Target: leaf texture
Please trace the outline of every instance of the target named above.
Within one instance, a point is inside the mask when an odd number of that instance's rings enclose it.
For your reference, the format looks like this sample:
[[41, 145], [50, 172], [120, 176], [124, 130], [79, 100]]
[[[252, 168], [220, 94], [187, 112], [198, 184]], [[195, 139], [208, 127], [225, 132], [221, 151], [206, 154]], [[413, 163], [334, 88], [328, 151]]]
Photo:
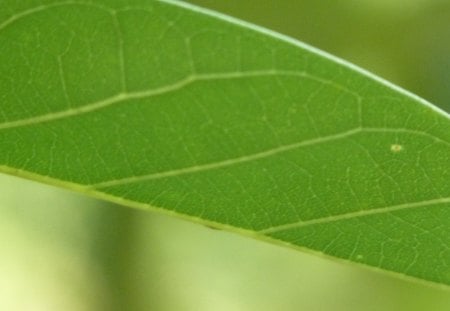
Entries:
[[126, 205], [156, 210], [222, 228], [437, 283], [450, 285], [450, 123], [448, 115], [422, 100], [348, 64], [295, 41], [248, 24], [178, 2], [133, 0], [123, 1], [17, 1], [1, 1], [0, 31], [0, 171], [64, 187]]

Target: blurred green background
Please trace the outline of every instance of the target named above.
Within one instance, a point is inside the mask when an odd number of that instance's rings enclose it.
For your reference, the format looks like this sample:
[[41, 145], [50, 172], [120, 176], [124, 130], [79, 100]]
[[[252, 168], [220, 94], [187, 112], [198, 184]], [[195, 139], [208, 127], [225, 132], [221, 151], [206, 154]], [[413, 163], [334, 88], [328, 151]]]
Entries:
[[[403, 280], [390, 275], [327, 260], [321, 258], [148, 212], [139, 211], [100, 202], [65, 191], [0, 174], [0, 310], [77, 310], [231, 310], [346, 310], [450, 310], [450, 291]], [[391, 81], [450, 111], [450, 1], [446, 0], [212, 0], [196, 0], [191, 2], [223, 12], [286, 34], [350, 61]]]

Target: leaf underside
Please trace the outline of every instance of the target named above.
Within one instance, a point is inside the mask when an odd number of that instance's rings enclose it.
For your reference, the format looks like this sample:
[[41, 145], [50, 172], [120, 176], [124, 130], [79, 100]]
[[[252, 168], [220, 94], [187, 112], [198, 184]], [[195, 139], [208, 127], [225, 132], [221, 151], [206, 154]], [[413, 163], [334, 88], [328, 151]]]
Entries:
[[7, 0], [0, 3], [0, 171], [55, 184], [124, 204], [169, 212], [198, 221], [264, 238], [268, 238], [354, 262], [450, 286], [450, 117], [423, 101], [350, 66], [294, 41], [230, 19], [178, 3], [137, 0], [119, 1], [19, 1]]

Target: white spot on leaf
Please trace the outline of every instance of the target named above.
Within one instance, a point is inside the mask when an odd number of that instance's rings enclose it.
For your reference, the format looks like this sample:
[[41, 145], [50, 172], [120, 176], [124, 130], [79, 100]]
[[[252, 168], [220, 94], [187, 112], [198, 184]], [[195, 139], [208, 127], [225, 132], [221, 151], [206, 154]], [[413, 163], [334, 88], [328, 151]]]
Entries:
[[399, 144], [392, 144], [390, 148], [391, 151], [395, 153], [401, 152], [403, 150], [403, 146]]

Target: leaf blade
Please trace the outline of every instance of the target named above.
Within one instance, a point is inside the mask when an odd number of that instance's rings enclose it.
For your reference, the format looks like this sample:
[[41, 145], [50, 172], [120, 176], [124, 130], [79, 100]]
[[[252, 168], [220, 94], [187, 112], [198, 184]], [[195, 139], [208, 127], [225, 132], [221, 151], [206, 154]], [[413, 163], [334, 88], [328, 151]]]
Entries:
[[[202, 221], [270, 237], [349, 260], [448, 285], [450, 281], [449, 229], [450, 127], [448, 115], [425, 102], [344, 63], [284, 37], [180, 3], [131, 1], [127, 4], [102, 2], [50, 1], [45, 5], [26, 9], [0, 22], [0, 38], [2, 63], [0, 70], [3, 78], [0, 135], [2, 171], [46, 181], [64, 180], [64, 186], [128, 205], [155, 206]], [[10, 43], [16, 37], [21, 38], [18, 46]], [[52, 33], [55, 22], [62, 28]]]

